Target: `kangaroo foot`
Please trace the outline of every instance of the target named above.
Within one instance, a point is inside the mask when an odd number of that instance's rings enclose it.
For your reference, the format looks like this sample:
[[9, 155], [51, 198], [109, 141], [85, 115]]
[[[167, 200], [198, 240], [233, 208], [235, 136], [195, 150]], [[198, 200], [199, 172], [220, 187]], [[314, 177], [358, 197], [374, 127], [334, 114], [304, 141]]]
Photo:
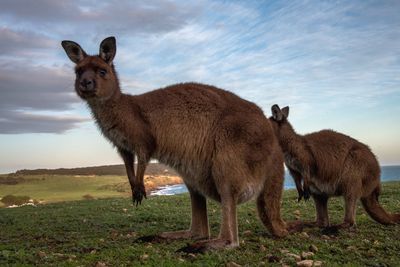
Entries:
[[219, 239], [210, 239], [212, 240], [200, 241], [192, 244], [188, 244], [188, 245], [176, 251], [178, 252], [191, 253], [206, 253], [204, 252], [215, 250], [229, 248], [233, 248], [238, 246], [238, 244], [234, 244], [227, 240]]
[[288, 229], [287, 231], [287, 227], [286, 223], [281, 220], [277, 221], [273, 221], [271, 224], [272, 227], [271, 228], [272, 234], [277, 238], [281, 238], [287, 236], [289, 233]]
[[289, 233], [301, 232], [303, 230], [304, 226], [304, 222], [299, 220], [295, 220], [297, 221], [286, 222], [286, 228]]

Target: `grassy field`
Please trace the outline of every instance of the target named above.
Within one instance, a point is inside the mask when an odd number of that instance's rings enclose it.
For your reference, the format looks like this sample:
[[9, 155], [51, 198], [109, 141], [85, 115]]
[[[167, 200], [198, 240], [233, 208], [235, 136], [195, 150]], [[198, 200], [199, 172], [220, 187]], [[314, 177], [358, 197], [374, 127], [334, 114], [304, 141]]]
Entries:
[[[319, 228], [307, 228], [301, 233], [293, 234], [283, 239], [273, 239], [258, 219], [254, 202], [250, 202], [239, 207], [238, 215], [241, 246], [236, 249], [211, 252], [195, 255], [174, 252], [192, 240], [175, 241], [168, 243], [142, 243], [135, 240], [139, 237], [165, 231], [184, 229], [190, 225], [190, 206], [188, 194], [174, 196], [162, 196], [152, 197], [144, 201], [141, 206], [134, 208], [129, 198], [116, 198], [75, 201], [42, 205], [35, 207], [28, 206], [10, 209], [0, 208], [0, 266], [21, 266], [38, 265], [61, 266], [186, 266], [190, 265], [205, 266], [223, 266], [231, 262], [245, 266], [257, 266], [262, 265], [281, 266], [285, 264], [292, 266], [296, 264], [295, 256], [289, 253], [299, 255], [310, 250], [312, 244], [318, 249], [310, 259], [322, 262], [322, 266], [400, 266], [400, 225], [392, 226], [384, 226], [373, 222], [359, 206], [357, 212], [357, 229], [353, 231], [342, 231], [333, 235], [324, 235]], [[296, 202], [297, 197], [295, 191], [285, 191], [283, 203], [283, 217], [287, 220], [294, 220], [296, 215], [305, 220], [312, 220], [315, 214], [313, 202]], [[400, 212], [400, 182], [384, 183], [383, 192], [380, 201], [387, 210]], [[218, 204], [209, 201], [209, 218], [212, 235], [218, 235], [220, 211]], [[337, 198], [329, 202], [331, 220], [335, 223], [339, 223], [343, 215], [343, 202]]]
[[[0, 199], [6, 195], [23, 196], [28, 196], [32, 199], [49, 203], [64, 201], [81, 200], [87, 197], [96, 198], [125, 197], [130, 196], [131, 192], [126, 175], [122, 176], [110, 175], [99, 176], [89, 175], [0, 175]], [[157, 186], [175, 182], [181, 179], [175, 176], [159, 176], [146, 176], [145, 179], [146, 188], [153, 191]], [[5, 205], [0, 201], [0, 207]], [[6, 184], [14, 182], [17, 184]]]

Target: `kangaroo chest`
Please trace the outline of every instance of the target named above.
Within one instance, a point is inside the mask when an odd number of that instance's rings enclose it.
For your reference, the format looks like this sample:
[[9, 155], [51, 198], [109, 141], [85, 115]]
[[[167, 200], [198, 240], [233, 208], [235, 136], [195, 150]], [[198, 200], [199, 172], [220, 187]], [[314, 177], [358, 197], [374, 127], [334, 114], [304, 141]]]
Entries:
[[288, 153], [284, 153], [285, 163], [289, 169], [291, 169], [299, 173], [302, 173], [303, 169], [302, 165], [299, 160], [294, 157]]

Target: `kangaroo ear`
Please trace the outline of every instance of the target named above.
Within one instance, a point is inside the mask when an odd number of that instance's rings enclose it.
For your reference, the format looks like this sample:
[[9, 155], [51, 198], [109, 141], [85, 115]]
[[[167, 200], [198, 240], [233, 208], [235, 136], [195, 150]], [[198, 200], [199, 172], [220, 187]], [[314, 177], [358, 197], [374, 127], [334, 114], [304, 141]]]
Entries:
[[116, 52], [116, 41], [115, 37], [108, 37], [101, 42], [100, 46], [99, 55], [103, 60], [109, 64], [111, 64], [115, 56]]
[[282, 114], [282, 113], [278, 105], [276, 104], [271, 107], [271, 108], [273, 119], [277, 121], [281, 121], [283, 117]]
[[80, 45], [72, 41], [65, 40], [61, 42], [61, 44], [65, 51], [67, 55], [70, 59], [71, 61], [77, 64], [87, 56], [86, 52], [80, 47]]
[[283, 110], [281, 110], [284, 117], [287, 118], [288, 118], [289, 112], [289, 107], [287, 106], [283, 108], [281, 109]]

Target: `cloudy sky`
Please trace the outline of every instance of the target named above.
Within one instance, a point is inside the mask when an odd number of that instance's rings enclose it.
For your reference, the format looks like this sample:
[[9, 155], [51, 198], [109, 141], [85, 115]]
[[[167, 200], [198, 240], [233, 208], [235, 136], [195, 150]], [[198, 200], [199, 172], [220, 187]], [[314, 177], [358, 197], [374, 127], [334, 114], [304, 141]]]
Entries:
[[193, 81], [211, 84], [231, 91], [259, 105], [269, 117], [271, 104], [289, 105], [291, 109], [290, 120], [299, 133], [307, 133], [325, 128], [330, 128], [348, 134], [369, 145], [383, 165], [400, 164], [400, 1], [236, 1], [167, 1], [157, 0], [135, 1], [101, 1], [85, 0], [57, 1], [1, 0], [0, 8], [0, 174], [23, 168], [45, 168], [70, 167], [122, 163], [116, 152], [97, 130], [84, 103], [75, 95], [73, 87], [74, 78], [73, 67], [60, 45], [62, 39], [77, 41], [89, 54], [97, 54], [100, 41], [111, 35], [117, 38], [118, 51], [115, 61], [123, 90], [128, 93], [137, 94], [178, 82]]

